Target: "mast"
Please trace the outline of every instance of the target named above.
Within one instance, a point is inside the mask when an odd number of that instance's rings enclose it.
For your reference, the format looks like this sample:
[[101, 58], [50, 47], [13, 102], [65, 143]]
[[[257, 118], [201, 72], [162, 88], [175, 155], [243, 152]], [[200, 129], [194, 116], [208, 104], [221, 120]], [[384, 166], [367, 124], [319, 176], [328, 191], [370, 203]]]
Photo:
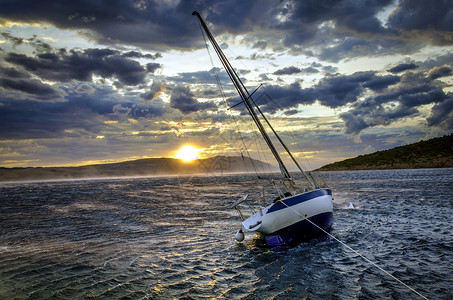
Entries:
[[250, 98], [262, 117], [265, 121], [286, 151], [290, 157], [297, 167], [308, 181], [313, 187], [315, 189], [317, 188], [316, 184], [313, 178], [307, 174], [306, 173], [295, 158], [292, 153], [287, 146], [280, 137], [268, 120], [262, 111], [256, 103], [253, 98]]
[[198, 12], [194, 11], [192, 15], [196, 16], [205, 32], [221, 62], [234, 85], [238, 93], [246, 107], [253, 120], [258, 128], [265, 141], [278, 163], [281, 171], [282, 175], [289, 180], [292, 181], [291, 176], [289, 172], [283, 162], [278, 152], [272, 142], [264, 127], [254, 109], [249, 99], [252, 99], [250, 94], [238, 75], [231, 65], [227, 58], [224, 54], [220, 47], [217, 43], [210, 31]]

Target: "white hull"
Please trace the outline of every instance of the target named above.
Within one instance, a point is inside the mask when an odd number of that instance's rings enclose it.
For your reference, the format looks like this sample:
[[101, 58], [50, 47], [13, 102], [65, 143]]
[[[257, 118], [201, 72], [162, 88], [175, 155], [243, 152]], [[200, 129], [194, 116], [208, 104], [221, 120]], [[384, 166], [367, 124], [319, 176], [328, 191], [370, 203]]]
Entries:
[[[285, 229], [307, 219], [326, 214], [330, 216], [333, 211], [332, 197], [330, 190], [324, 189], [317, 190], [285, 198], [264, 208], [247, 219], [242, 224], [247, 231], [256, 232], [264, 236], [272, 234]], [[328, 193], [324, 191], [330, 191]]]

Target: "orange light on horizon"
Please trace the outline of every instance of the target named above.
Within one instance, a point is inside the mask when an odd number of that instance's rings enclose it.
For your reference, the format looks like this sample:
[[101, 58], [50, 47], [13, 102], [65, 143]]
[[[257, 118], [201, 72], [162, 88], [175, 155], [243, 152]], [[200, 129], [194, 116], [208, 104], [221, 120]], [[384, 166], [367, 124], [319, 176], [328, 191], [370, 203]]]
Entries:
[[194, 147], [190, 145], [185, 145], [185, 146], [178, 150], [176, 156], [177, 159], [180, 159], [184, 161], [185, 162], [190, 162], [199, 158], [198, 156], [198, 152], [199, 150]]

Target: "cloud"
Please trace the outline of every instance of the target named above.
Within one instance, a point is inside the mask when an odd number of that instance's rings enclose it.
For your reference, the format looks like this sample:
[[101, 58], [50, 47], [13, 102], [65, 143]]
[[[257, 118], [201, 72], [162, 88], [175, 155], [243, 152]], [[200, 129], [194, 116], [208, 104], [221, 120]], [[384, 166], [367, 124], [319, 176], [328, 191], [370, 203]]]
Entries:
[[[259, 94], [254, 97], [258, 102], [262, 102], [260, 97], [265, 97], [266, 102], [262, 106], [262, 110], [268, 112], [274, 112], [278, 109], [285, 110], [296, 108], [300, 104], [312, 104], [316, 100], [309, 89], [302, 89], [298, 81], [286, 86], [272, 85], [264, 86], [264, 94]], [[273, 101], [268, 101], [270, 97]]]
[[170, 106], [178, 110], [184, 114], [189, 114], [187, 113], [195, 112], [201, 110], [211, 110], [216, 108], [214, 104], [210, 102], [200, 102], [196, 99], [194, 94], [193, 94], [188, 86], [178, 85], [172, 89], [171, 97]]
[[[96, 3], [77, 0], [69, 2], [64, 5], [54, 0], [45, 0], [38, 3], [26, 0], [18, 1], [7, 1], [3, 3], [0, 17], [11, 20], [26, 22], [41, 22], [50, 23], [60, 28], [81, 29], [95, 33], [90, 35], [91, 38], [96, 38], [98, 42], [106, 44], [115, 44], [119, 43], [140, 46], [144, 48], [153, 48], [172, 47], [189, 48], [193, 45], [200, 44], [200, 40], [193, 39], [195, 36], [199, 37], [199, 29], [195, 26], [187, 26], [187, 24], [196, 24], [196, 19], [190, 14], [195, 7], [202, 7], [204, 3], [195, 5], [189, 1], [182, 1], [175, 5], [171, 2], [153, 1], [117, 1], [114, 5], [109, 1], [101, 1]], [[137, 5], [137, 3], [146, 3], [146, 5]]]
[[[397, 76], [388, 75], [380, 76], [376, 75], [374, 71], [358, 72], [349, 75], [339, 75], [329, 76], [321, 79], [314, 87], [302, 89], [298, 82], [285, 86], [274, 85], [266, 86], [265, 90], [277, 103], [280, 109], [285, 109], [294, 108], [300, 104], [308, 105], [318, 101], [323, 105], [332, 108], [338, 108], [350, 103], [355, 103], [363, 93], [368, 90], [375, 91], [379, 91], [387, 88], [391, 85], [396, 84], [401, 79]], [[269, 107], [269, 111], [276, 111], [271, 109]]]
[[268, 43], [265, 41], [258, 41], [254, 43], [252, 47], [253, 48], [255, 48], [263, 50], [268, 46]]
[[96, 114], [92, 111], [80, 105], [73, 105], [76, 103], [62, 102], [39, 102], [28, 100], [15, 101], [3, 99], [0, 109], [0, 128], [1, 126], [0, 139], [26, 139], [49, 138], [58, 138], [66, 135], [65, 130], [85, 129], [91, 132], [99, 130], [95, 129], [102, 124]]
[[135, 51], [129, 51], [129, 52], [122, 54], [122, 56], [130, 58], [141, 58], [150, 59], [154, 60], [158, 58], [162, 58], [162, 54], [158, 52], [153, 55], [154, 54], [142, 54], [141, 52]]
[[402, 0], [389, 17], [388, 22], [389, 26], [403, 30], [427, 30], [450, 31], [449, 35], [451, 38], [452, 20], [452, 15], [453, 9], [449, 1], [439, 1], [434, 4], [423, 1], [409, 0]]
[[[5, 54], [5, 61], [17, 67], [20, 67], [29, 72], [43, 79], [48, 80], [62, 82], [68, 82], [72, 80], [85, 81], [91, 81], [94, 74], [106, 78], [116, 78], [121, 84], [130, 85], [136, 85], [144, 82], [145, 77], [148, 71], [136, 61], [121, 56], [118, 51], [107, 49], [87, 49], [83, 51], [70, 50], [69, 52], [61, 50], [57, 53], [45, 53], [39, 54], [35, 57], [31, 57], [24, 54], [11, 53]], [[153, 66], [151, 69], [155, 70], [158, 66]]]
[[162, 67], [162, 65], [158, 63], [149, 63], [147, 64], [146, 65], [146, 69], [149, 73], [153, 73], [158, 69]]
[[162, 93], [166, 91], [166, 81], [163, 79], [154, 79], [152, 84], [148, 93], [142, 95], [142, 98], [146, 100], [153, 100], [159, 97]]
[[376, 76], [361, 85], [374, 91], [379, 91], [385, 89], [389, 86], [393, 85], [399, 82], [400, 81], [400, 77], [391, 75], [386, 75], [388, 76]]
[[11, 79], [20, 79], [29, 78], [31, 77], [28, 73], [18, 69], [9, 67], [4, 67], [0, 65], [0, 75], [1, 77], [5, 77]]
[[[198, 83], [208, 84], [210, 83], [215, 84], [216, 82], [215, 76], [218, 75], [220, 82], [228, 84], [231, 82], [229, 77], [225, 70], [215, 67], [207, 71], [188, 72], [178, 73], [178, 76], [171, 76], [167, 77], [168, 80], [179, 83], [197, 84]], [[240, 74], [242, 75], [241, 70], [235, 70]]]
[[413, 63], [402, 63], [388, 70], [389, 72], [394, 73], [399, 73], [408, 70], [412, 70], [418, 68], [419, 66]]
[[346, 127], [345, 133], [348, 134], [357, 134], [361, 132], [361, 131], [370, 126], [363, 119], [358, 116], [354, 114], [349, 112], [346, 112], [340, 115], [341, 119], [345, 122], [345, 129]]
[[318, 99], [322, 105], [334, 108], [343, 106], [344, 104], [355, 102], [364, 90], [366, 84], [372, 82], [372, 80], [376, 80], [376, 76], [372, 70], [367, 72], [357, 72], [351, 75], [341, 75], [323, 78], [313, 89], [310, 89], [310, 93], [314, 99]]
[[452, 69], [444, 65], [444, 66], [439, 67], [435, 67], [428, 72], [428, 75], [431, 80], [437, 79], [443, 77], [449, 76], [452, 75]]
[[428, 75], [423, 72], [407, 72], [401, 76], [399, 80], [391, 87], [384, 90], [380, 89], [378, 94], [352, 104], [349, 111], [339, 116], [345, 121], [346, 133], [351, 134], [358, 135], [363, 129], [380, 125], [387, 126], [396, 121], [405, 118], [418, 116], [420, 112], [418, 108], [428, 104], [434, 104], [430, 117], [427, 120], [429, 126], [436, 126], [442, 123], [446, 127], [450, 126], [447, 119], [452, 112], [451, 103], [452, 93], [445, 93], [442, 89], [442, 84], [435, 81]]
[[434, 106], [429, 117], [427, 118], [428, 126], [438, 126], [446, 130], [451, 131], [453, 130], [453, 94], [449, 93], [444, 101]]
[[49, 101], [61, 100], [61, 95], [53, 88], [50, 85], [42, 83], [41, 81], [34, 79], [16, 79], [0, 78], [0, 87], [4, 89], [14, 90], [26, 93], [34, 96], [38, 99]]
[[311, 66], [303, 69], [302, 70], [303, 72], [308, 73], [319, 73], [319, 70]]
[[260, 100], [263, 95], [254, 97], [259, 101], [263, 111], [274, 113], [278, 110], [282, 110], [289, 115], [293, 114], [299, 105], [309, 105], [317, 101], [322, 105], [332, 108], [348, 107], [347, 111], [339, 115], [345, 125], [345, 133], [352, 135], [358, 135], [365, 129], [377, 126], [387, 126], [399, 120], [420, 116], [420, 108], [425, 105], [433, 104], [434, 106], [427, 121], [428, 126], [441, 126], [448, 129], [451, 124], [449, 118], [452, 114], [451, 100], [452, 94], [443, 91], [443, 83], [435, 80], [439, 76], [450, 74], [450, 69], [446, 67], [434, 68], [429, 72], [422, 71], [418, 72], [409, 71], [401, 75], [377, 75], [374, 71], [362, 72], [357, 72], [350, 75], [336, 75], [323, 78], [314, 87], [302, 89], [298, 82], [285, 86], [270, 85], [265, 87], [265, 93], [271, 97], [275, 103]]
[[168, 105], [157, 99], [151, 102], [144, 102], [136, 97], [127, 100], [110, 87], [102, 87], [84, 83], [73, 88], [79, 93], [70, 93], [65, 96], [65, 101], [60, 102], [21, 100], [3, 98], [0, 107], [0, 139], [26, 139], [59, 138], [71, 136], [95, 135], [107, 131], [112, 131], [109, 121], [113, 121], [126, 124], [132, 119], [136, 120], [145, 119], [159, 119], [171, 110]]
[[[452, 44], [451, 14], [453, 10], [447, 1], [442, 1], [434, 5], [420, 1], [411, 0], [399, 1], [384, 25], [377, 16], [395, 2], [391, 0], [341, 1], [282, 1], [272, 0], [256, 2], [235, 0], [223, 1], [116, 1], [114, 6], [108, 0], [94, 3], [77, 0], [61, 5], [57, 0], [45, 0], [38, 3], [28, 0], [10, 0], [3, 3], [0, 17], [14, 21], [51, 23], [60, 28], [78, 29], [99, 43], [108, 45], [123, 44], [137, 46], [143, 49], [190, 49], [203, 46], [196, 20], [190, 13], [197, 9], [212, 29], [219, 35], [225, 33], [244, 35], [244, 41], [261, 50], [268, 48], [281, 49], [285, 47], [295, 52], [318, 55], [324, 59], [334, 61], [352, 56], [381, 55], [404, 51], [414, 51], [420, 48], [421, 40], [439, 44]], [[255, 53], [255, 59], [261, 55]], [[411, 34], [416, 29], [417, 34]]]
[[273, 73], [275, 75], [287, 75], [296, 74], [301, 72], [301, 69], [298, 68], [293, 66], [289, 66], [291, 67], [286, 67], [278, 70]]
[[386, 6], [391, 3], [391, 0], [377, 1], [370, 0], [372, 1], [335, 1], [325, 2], [309, 1], [295, 2], [295, 7], [292, 19], [309, 24], [317, 24], [329, 21], [334, 21], [338, 26], [359, 32], [364, 32], [379, 33], [385, 31], [376, 16], [379, 11]]

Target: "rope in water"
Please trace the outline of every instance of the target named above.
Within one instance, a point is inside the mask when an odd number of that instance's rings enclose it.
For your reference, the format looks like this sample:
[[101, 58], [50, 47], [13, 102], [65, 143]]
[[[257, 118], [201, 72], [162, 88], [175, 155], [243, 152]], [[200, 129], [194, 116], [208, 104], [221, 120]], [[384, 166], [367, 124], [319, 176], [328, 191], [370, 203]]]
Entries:
[[384, 273], [392, 278], [396, 281], [410, 290], [422, 298], [427, 300], [429, 299], [396, 277], [385, 270], [374, 262], [367, 258], [359, 252], [351, 247], [328, 232], [313, 222], [298, 212], [293, 208], [289, 206], [281, 200], [277, 200], [280, 202], [284, 205], [289, 208], [300, 216], [304, 219], [306, 220], [339, 243], [341, 244], [351, 251], [358, 255], [366, 261], [380, 270]]

